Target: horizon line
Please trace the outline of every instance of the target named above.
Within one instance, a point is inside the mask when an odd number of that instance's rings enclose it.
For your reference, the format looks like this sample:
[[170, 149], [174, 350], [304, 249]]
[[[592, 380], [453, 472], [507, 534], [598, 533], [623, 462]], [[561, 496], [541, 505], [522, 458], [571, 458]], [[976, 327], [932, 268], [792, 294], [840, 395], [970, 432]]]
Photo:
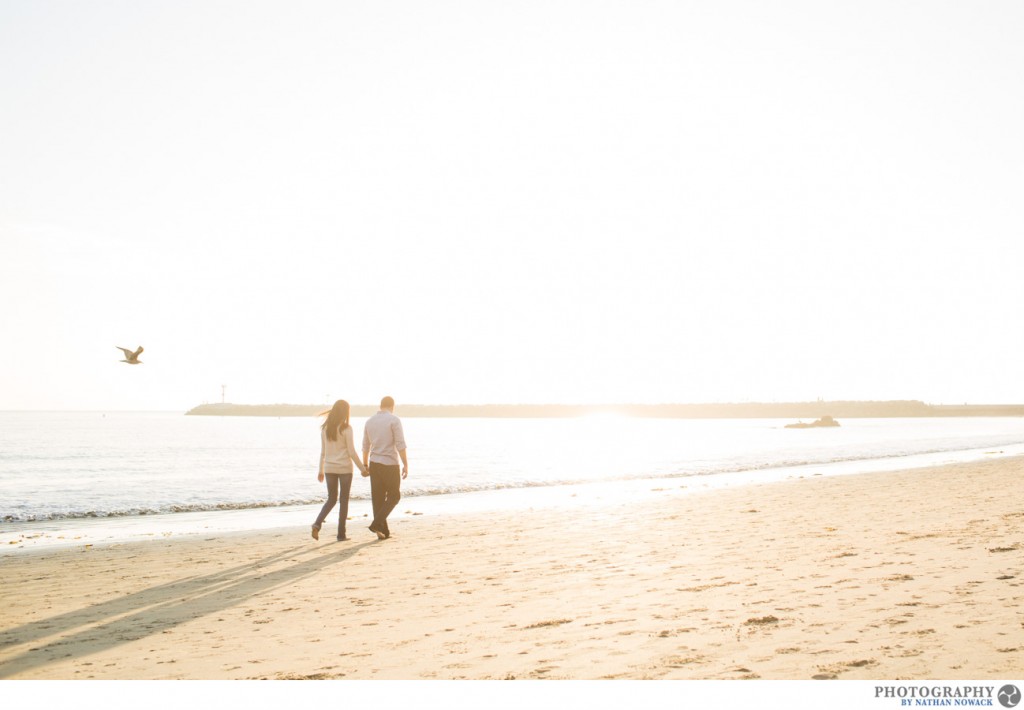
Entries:
[[[412, 407], [459, 408], [528, 407], [572, 407], [589, 408], [612, 407], [685, 407], [718, 406], [757, 406], [851, 404], [910, 404], [934, 407], [1024, 407], [1024, 402], [929, 402], [918, 399], [819, 399], [809, 400], [745, 400], [689, 402], [612, 402], [590, 403], [568, 402], [523, 402], [453, 403], [397, 402], [395, 408]], [[35, 408], [0, 409], [0, 412], [126, 412], [153, 413], [187, 411], [201, 406], [206, 407], [234, 406], [243, 407], [330, 407], [332, 403], [299, 403], [283, 402], [261, 403], [219, 402], [204, 402], [184, 409], [178, 407], [153, 409], [88, 407], [82, 408], [55, 408], [51, 407]], [[379, 407], [379, 403], [351, 403], [352, 408]]]

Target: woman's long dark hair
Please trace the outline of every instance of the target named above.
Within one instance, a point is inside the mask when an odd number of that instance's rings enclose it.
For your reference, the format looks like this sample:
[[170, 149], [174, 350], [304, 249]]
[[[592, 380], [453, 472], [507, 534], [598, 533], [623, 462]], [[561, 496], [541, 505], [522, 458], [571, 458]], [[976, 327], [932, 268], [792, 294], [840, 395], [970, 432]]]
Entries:
[[326, 434], [326, 438], [331, 441], [336, 441], [340, 432], [342, 432], [349, 427], [350, 406], [348, 402], [344, 400], [337, 400], [327, 414], [327, 418], [322, 426]]

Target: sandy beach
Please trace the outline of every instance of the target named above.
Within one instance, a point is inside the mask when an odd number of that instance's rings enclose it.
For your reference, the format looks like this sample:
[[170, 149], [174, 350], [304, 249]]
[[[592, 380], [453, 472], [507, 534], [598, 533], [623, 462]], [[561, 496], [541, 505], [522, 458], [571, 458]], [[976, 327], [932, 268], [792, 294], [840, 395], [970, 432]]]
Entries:
[[567, 508], [402, 518], [393, 522], [393, 539], [378, 541], [358, 519], [349, 524], [350, 541], [312, 540], [306, 527], [236, 534], [0, 553], [0, 679], [877, 679], [1019, 678], [1024, 659], [1024, 458], [1004, 458], [924, 469], [795, 480], [700, 492], [666, 490], [663, 497], [638, 503], [589, 503]]

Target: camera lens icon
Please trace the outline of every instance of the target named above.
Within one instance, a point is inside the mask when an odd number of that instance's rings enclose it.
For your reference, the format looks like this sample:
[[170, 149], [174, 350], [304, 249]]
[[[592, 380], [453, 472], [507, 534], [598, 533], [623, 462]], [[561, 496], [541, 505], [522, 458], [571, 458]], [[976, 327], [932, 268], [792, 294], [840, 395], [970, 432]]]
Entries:
[[1014, 685], [1004, 685], [999, 691], [997, 697], [1000, 704], [1006, 708], [1014, 708], [1020, 703], [1021, 697], [1021, 692], [1019, 688]]

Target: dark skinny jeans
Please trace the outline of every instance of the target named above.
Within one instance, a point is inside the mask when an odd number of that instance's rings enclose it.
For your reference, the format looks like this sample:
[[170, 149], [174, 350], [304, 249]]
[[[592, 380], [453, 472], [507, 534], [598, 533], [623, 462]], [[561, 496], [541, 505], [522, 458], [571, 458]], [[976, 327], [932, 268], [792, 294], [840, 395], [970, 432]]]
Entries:
[[315, 527], [320, 528], [333, 507], [340, 501], [337, 538], [342, 538], [346, 536], [346, 525], [350, 491], [353, 478], [353, 474], [333, 474], [327, 473], [325, 476], [328, 494], [328, 498], [321, 510], [314, 524]]

